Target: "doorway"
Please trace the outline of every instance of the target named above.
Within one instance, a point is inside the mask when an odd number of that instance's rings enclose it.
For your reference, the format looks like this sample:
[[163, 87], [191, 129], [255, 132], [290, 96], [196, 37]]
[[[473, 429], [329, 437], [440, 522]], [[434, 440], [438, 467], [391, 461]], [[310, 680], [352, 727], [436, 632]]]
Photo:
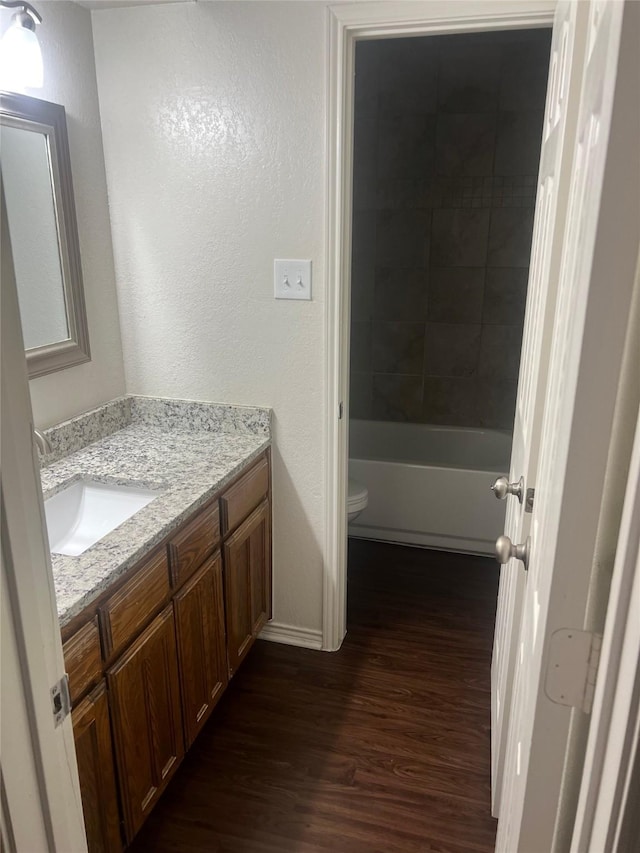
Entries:
[[[549, 715], [562, 716], [562, 726], [557, 726], [557, 740], [566, 740], [565, 722], [570, 718], [566, 708], [561, 712], [556, 706], [564, 704], [546, 695], [539, 682], [544, 672], [539, 652], [543, 646], [542, 637], [551, 636], [553, 628], [571, 623], [582, 624], [581, 597], [575, 594], [555, 597], [550, 611], [549, 584], [553, 578], [554, 590], [589, 563], [602, 491], [600, 482], [607, 451], [605, 422], [612, 417], [620, 349], [628, 314], [620, 305], [628, 303], [631, 264], [626, 265], [624, 277], [618, 273], [616, 283], [620, 301], [611, 301], [606, 276], [596, 274], [614, 241], [610, 232], [580, 229], [584, 217], [596, 224], [608, 198], [636, 199], [628, 179], [616, 185], [620, 170], [613, 139], [623, 150], [632, 135], [628, 115], [636, 113], [625, 100], [630, 91], [626, 86], [626, 67], [621, 54], [617, 66], [623, 4], [600, 7], [569, 3], [558, 5], [558, 25], [554, 27], [554, 52], [549, 93], [549, 117], [545, 124], [545, 140], [550, 145], [549, 156], [542, 158], [541, 177], [544, 192], [538, 192], [537, 245], [543, 249], [537, 253], [531, 269], [543, 280], [557, 282], [560, 271], [561, 281], [555, 324], [537, 323], [547, 340], [528, 341], [534, 352], [547, 350], [545, 366], [554, 380], [543, 398], [551, 402], [544, 409], [545, 427], [540, 451], [532, 452], [531, 440], [522, 442], [524, 466], [540, 452], [540, 496], [536, 494], [532, 517], [527, 518], [525, 502], [519, 510], [513, 501], [510, 505], [513, 532], [526, 534], [530, 525], [534, 548], [528, 551], [530, 558], [524, 625], [536, 641], [535, 666], [526, 656], [515, 690], [517, 696], [515, 738], [509, 741], [509, 774], [518, 778], [518, 809], [525, 801], [528, 820], [527, 832], [535, 826], [541, 829], [542, 791], [547, 798], [556, 796], [562, 773], [556, 766], [565, 754], [559, 743], [552, 751], [545, 742], [545, 756], [532, 748], [523, 757], [524, 762], [534, 753], [540, 759], [536, 765], [521, 765], [520, 725], [533, 726], [535, 739], [544, 742]], [[345, 191], [345, 174], [350, 176], [351, 162], [337, 155], [335, 205], [329, 217], [330, 238], [336, 238], [337, 253], [330, 251], [330, 259], [337, 261], [330, 270], [329, 297], [340, 297], [330, 304], [328, 337], [330, 376], [336, 380], [329, 393], [329, 404], [340, 401], [340, 395], [348, 386], [342, 357], [348, 345], [348, 335], [338, 321], [349, 313], [341, 283], [350, 276], [344, 254], [350, 238], [347, 222], [345, 240], [345, 215], [351, 216], [350, 193]], [[345, 488], [341, 480], [348, 444], [345, 424], [329, 423], [329, 460], [338, 462], [336, 469], [329, 469], [330, 499], [334, 506], [334, 513], [329, 510], [329, 560], [335, 555], [336, 563], [329, 563], [325, 590], [338, 606], [326, 612], [324, 638], [339, 644], [344, 608], [342, 533]], [[562, 503], [562, 514], [568, 521], [577, 508], [582, 519], [575, 527], [585, 529], [577, 549], [573, 524], [556, 523], [560, 515], [558, 503], [552, 510], [548, 492], [556, 496], [571, 494], [563, 463], [588, 444], [593, 458], [602, 461], [601, 469], [577, 464], [572, 474], [592, 484], [577, 491], [585, 497], [579, 504]], [[530, 396], [529, 391], [517, 399], [522, 437], [540, 441], [541, 432], [533, 430], [543, 411], [535, 404], [542, 394]], [[333, 100], [341, 107], [330, 124], [338, 155], [345, 140], [345, 126], [350, 128], [350, 92], [347, 78], [347, 110], [339, 88], [332, 90]], [[340, 70], [350, 63], [349, 36], [357, 16], [353, 11], [345, 25], [336, 24], [332, 36], [332, 49]], [[581, 357], [576, 347], [587, 340], [580, 337], [583, 327], [596, 358], [601, 360], [596, 370]], [[577, 118], [581, 121], [575, 169], [571, 165], [573, 135], [562, 132], [565, 124], [577, 129]], [[561, 264], [558, 256], [576, 235], [586, 241], [589, 252], [564, 252]], [[610, 346], [606, 349], [608, 377], [602, 369], [604, 316], [609, 322]], [[615, 245], [627, 263], [636, 247], [631, 239], [624, 246], [620, 240]], [[575, 410], [591, 415], [571, 421], [571, 431], [560, 421], [564, 414]], [[568, 197], [572, 203], [569, 219], [570, 233], [565, 242], [561, 232]], [[526, 557], [527, 548], [515, 549], [514, 542], [525, 542], [520, 535], [508, 543], [511, 556]], [[541, 787], [544, 760], [553, 765], [553, 785], [548, 775]], [[383, 31], [388, 36], [392, 28], [376, 30], [371, 23], [360, 32], [370, 37]], [[537, 299], [535, 317], [546, 315], [544, 300]], [[580, 60], [580, 50], [588, 40], [590, 51], [584, 64]], [[543, 358], [524, 358], [523, 364], [541, 365]], [[545, 602], [541, 602], [539, 577], [545, 579]], [[517, 815], [510, 823], [518, 833], [523, 825]], [[589, 170], [578, 155], [589, 151]], [[559, 175], [572, 178], [562, 186], [555, 178]], [[525, 786], [537, 795], [521, 798]], [[521, 649], [528, 648], [533, 645], [528, 634]], [[500, 597], [505, 602], [513, 597], [503, 594], [501, 577]], [[590, 525], [584, 524], [587, 507], [592, 520]], [[553, 329], [553, 351], [549, 351], [549, 338]], [[503, 637], [513, 634], [504, 623]], [[594, 422], [604, 425], [599, 434], [594, 428]], [[584, 321], [596, 316], [594, 327]], [[533, 375], [531, 387], [541, 386]], [[407, 29], [416, 32], [415, 19]], [[606, 135], [612, 121], [612, 140]], [[580, 84], [587, 76], [593, 85]], [[587, 558], [579, 562], [576, 550]], [[567, 373], [567, 358], [574, 358]], [[615, 94], [617, 109], [611, 112]], [[579, 303], [581, 313], [571, 309]], [[532, 706], [537, 691], [538, 706]], [[584, 396], [585, 408], [578, 410]], [[537, 295], [537, 288], [531, 288], [531, 295]], [[583, 571], [581, 581], [589, 582]], [[622, 76], [616, 84], [616, 71]], [[578, 303], [575, 293], [583, 294]], [[562, 449], [560, 462], [556, 450]], [[331, 326], [337, 319], [338, 330]], [[332, 526], [335, 510], [339, 513]], [[584, 311], [593, 308], [593, 316]], [[341, 228], [333, 232], [336, 222]], [[576, 274], [585, 267], [584, 275]]]
[[358, 41], [355, 65], [349, 415], [349, 500], [366, 488], [369, 503], [348, 526], [352, 536], [493, 556], [496, 540], [504, 531], [505, 505], [490, 498], [489, 485], [508, 471], [523, 331], [551, 39], [550, 28]]
[[358, 9], [337, 7], [331, 11], [329, 33], [327, 234], [327, 402], [326, 525], [327, 529], [323, 603], [323, 649], [334, 650], [339, 648], [346, 631], [347, 494], [349, 361], [351, 288], [351, 237], [353, 161], [351, 144], [354, 112], [354, 73], [357, 42], [374, 39], [480, 33], [490, 31], [533, 29], [552, 26], [555, 3], [532, 3], [528, 9], [520, 3], [488, 3], [457, 6], [455, 18], [442, 17], [431, 3], [417, 3]]

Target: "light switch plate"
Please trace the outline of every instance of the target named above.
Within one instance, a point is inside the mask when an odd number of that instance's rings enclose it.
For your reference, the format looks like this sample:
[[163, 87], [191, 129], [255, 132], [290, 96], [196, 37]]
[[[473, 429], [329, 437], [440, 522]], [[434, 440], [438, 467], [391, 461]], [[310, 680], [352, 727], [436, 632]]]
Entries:
[[276, 299], [311, 300], [311, 260], [277, 259], [274, 262], [274, 295]]

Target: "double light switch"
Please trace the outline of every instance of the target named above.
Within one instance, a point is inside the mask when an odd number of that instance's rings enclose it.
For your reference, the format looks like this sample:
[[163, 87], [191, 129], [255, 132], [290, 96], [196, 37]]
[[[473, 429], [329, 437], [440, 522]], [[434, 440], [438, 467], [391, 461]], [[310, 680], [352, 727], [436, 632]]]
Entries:
[[311, 260], [277, 259], [274, 262], [274, 295], [276, 299], [311, 300]]

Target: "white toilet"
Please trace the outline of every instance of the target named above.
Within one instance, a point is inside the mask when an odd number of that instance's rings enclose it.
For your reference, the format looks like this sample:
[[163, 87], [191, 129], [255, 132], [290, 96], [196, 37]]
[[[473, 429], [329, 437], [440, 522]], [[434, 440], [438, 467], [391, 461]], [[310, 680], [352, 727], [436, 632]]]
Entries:
[[347, 501], [348, 519], [348, 523], [353, 522], [367, 506], [368, 502], [368, 491], [366, 487], [354, 480], [348, 479], [348, 497]]

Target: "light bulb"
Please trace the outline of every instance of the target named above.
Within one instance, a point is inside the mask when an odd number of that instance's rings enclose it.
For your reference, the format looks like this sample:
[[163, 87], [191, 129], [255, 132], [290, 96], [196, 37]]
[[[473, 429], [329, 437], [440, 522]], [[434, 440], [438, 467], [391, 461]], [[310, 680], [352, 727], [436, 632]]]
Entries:
[[15, 17], [0, 41], [0, 88], [9, 91], [20, 92], [28, 88], [41, 88], [43, 84], [43, 59], [38, 39], [34, 31], [26, 27], [20, 20], [19, 15]]

